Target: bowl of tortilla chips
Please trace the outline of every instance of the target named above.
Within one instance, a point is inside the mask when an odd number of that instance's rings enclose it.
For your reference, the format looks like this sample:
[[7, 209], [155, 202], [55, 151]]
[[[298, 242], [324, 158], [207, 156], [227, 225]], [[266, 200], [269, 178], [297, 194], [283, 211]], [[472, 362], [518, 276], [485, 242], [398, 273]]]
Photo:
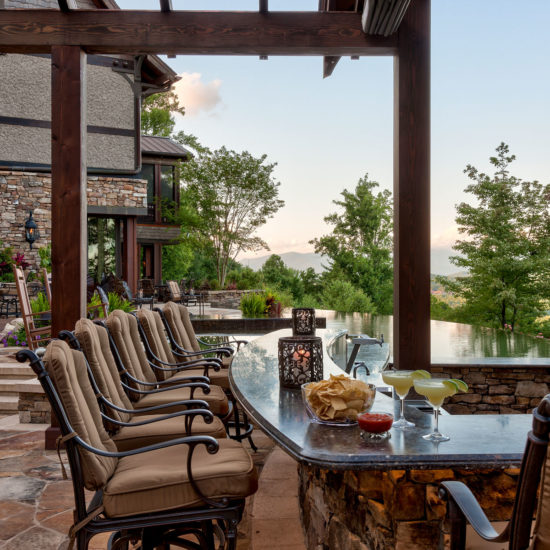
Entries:
[[370, 410], [374, 402], [376, 394], [376, 386], [363, 381], [350, 378], [344, 374], [336, 376], [330, 375], [330, 379], [307, 383], [301, 386], [302, 395], [308, 416], [314, 421], [322, 424], [342, 426], [357, 424], [357, 416]]

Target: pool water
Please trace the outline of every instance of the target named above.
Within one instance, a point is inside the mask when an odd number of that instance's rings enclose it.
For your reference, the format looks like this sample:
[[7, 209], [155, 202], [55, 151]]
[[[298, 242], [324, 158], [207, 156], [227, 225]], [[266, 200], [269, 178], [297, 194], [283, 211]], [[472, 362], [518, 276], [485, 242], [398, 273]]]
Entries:
[[[509, 358], [509, 363], [516, 363], [522, 357], [524, 363], [540, 363], [546, 360], [550, 363], [550, 340], [494, 329], [463, 324], [431, 320], [431, 353], [432, 363], [470, 363], [472, 359]], [[383, 334], [391, 355], [393, 338], [393, 317], [357, 313], [349, 314], [326, 310], [316, 310], [316, 316], [327, 318], [327, 328], [336, 329], [347, 329], [349, 334], [367, 334], [374, 337], [378, 337]], [[377, 346], [368, 346], [368, 348], [377, 348]], [[351, 345], [347, 345], [350, 353]]]

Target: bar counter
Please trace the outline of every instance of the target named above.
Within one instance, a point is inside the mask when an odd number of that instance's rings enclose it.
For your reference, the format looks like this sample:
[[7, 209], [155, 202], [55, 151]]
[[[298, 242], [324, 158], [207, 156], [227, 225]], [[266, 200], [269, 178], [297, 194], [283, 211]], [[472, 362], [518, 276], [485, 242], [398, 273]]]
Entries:
[[[435, 443], [423, 440], [421, 436], [433, 430], [433, 415], [408, 406], [404, 414], [417, 428], [404, 432], [392, 428], [390, 439], [380, 442], [368, 442], [362, 439], [358, 426], [331, 427], [312, 422], [307, 416], [300, 391], [280, 388], [277, 352], [278, 338], [291, 335], [291, 330], [280, 330], [261, 337], [248, 344], [234, 359], [230, 374], [231, 387], [237, 399], [262, 430], [298, 462], [300, 481], [300, 504], [308, 549], [337, 549], [442, 548], [445, 505], [438, 497], [437, 484], [444, 479], [462, 480], [472, 487], [491, 520], [504, 520], [510, 516], [521, 457], [532, 419], [531, 415], [441, 415], [439, 421], [440, 432], [450, 436], [450, 441]], [[330, 359], [328, 350], [339, 334], [326, 329], [316, 331], [323, 338], [324, 377], [344, 372]], [[378, 392], [372, 411], [393, 412], [397, 417], [399, 402]]]

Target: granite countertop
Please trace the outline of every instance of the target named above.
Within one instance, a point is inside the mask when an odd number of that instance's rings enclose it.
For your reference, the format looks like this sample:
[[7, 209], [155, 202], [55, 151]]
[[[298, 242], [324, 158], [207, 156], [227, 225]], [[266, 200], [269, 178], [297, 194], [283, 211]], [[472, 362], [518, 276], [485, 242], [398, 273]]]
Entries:
[[[532, 415], [441, 415], [439, 421], [440, 432], [450, 436], [450, 441], [435, 443], [423, 440], [421, 436], [432, 431], [433, 415], [421, 411], [413, 407], [407, 407], [405, 414], [408, 420], [415, 422], [416, 428], [408, 432], [392, 429], [390, 439], [380, 442], [364, 442], [357, 426], [330, 427], [312, 422], [305, 411], [300, 391], [281, 388], [279, 382], [277, 347], [279, 337], [292, 335], [289, 329], [270, 333], [251, 342], [236, 355], [230, 371], [230, 384], [236, 398], [259, 426], [285, 450], [301, 463], [340, 470], [474, 468], [503, 468], [519, 466], [524, 449], [527, 434], [531, 427]], [[393, 412], [397, 418], [399, 402], [378, 392], [372, 411]], [[325, 346], [324, 353], [324, 377], [344, 372], [330, 359]], [[333, 330], [316, 330], [326, 346], [336, 335]]]

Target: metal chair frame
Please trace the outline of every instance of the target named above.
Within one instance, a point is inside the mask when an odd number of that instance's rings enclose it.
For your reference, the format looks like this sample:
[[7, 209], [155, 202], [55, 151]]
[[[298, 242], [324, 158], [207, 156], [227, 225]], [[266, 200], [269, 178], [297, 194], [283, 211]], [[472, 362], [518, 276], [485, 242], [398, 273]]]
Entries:
[[[226, 394], [233, 406], [234, 415], [234, 419], [228, 422], [228, 427], [235, 428], [235, 434], [229, 437], [241, 442], [246, 438], [255, 453], [257, 448], [252, 438], [253, 426], [250, 422], [245, 411], [240, 411], [239, 405], [232, 392], [228, 390]], [[155, 308], [154, 311], [159, 313], [169, 339], [173, 354], [177, 357], [187, 357], [198, 353], [202, 354], [213, 353], [220, 355], [231, 356], [235, 350], [231, 347], [221, 347], [206, 349], [200, 352], [191, 352], [179, 346], [176, 340], [164, 313], [160, 308]], [[238, 352], [241, 344], [246, 344], [249, 342], [242, 340], [234, 340], [238, 344], [237, 349]], [[199, 343], [203, 344], [202, 340], [197, 339]]]
[[[114, 532], [109, 547], [123, 547], [129, 540], [141, 540], [141, 550], [151, 550], [183, 532], [188, 532], [198, 536], [199, 543], [178, 539], [178, 544], [183, 547], [198, 550], [203, 549], [214, 550], [213, 537], [213, 520], [225, 525], [227, 550], [236, 550], [236, 529], [244, 508], [244, 499], [231, 500], [227, 499], [213, 500], [202, 494], [193, 477], [191, 463], [194, 450], [198, 445], [205, 445], [209, 454], [215, 454], [219, 448], [217, 440], [209, 436], [189, 436], [124, 452], [109, 452], [90, 446], [77, 435], [65, 442], [72, 477], [75, 502], [75, 525], [86, 521], [91, 514], [93, 519], [82, 525], [75, 535], [78, 550], [86, 550], [92, 537], [101, 532]], [[185, 467], [190, 484], [203, 503], [203, 507], [137, 515], [121, 518], [109, 518], [99, 513], [93, 517], [94, 512], [102, 503], [102, 490], [96, 492], [88, 508], [86, 506], [82, 469], [79, 453], [79, 448], [101, 456], [118, 458], [145, 453], [176, 445], [188, 445], [189, 451]], [[42, 362], [35, 353], [29, 350], [20, 350], [16, 357], [19, 362], [29, 362], [44, 390], [64, 436], [74, 433], [61, 401]]]
[[528, 434], [526, 446], [522, 461], [515, 500], [511, 520], [500, 534], [495, 531], [473, 494], [464, 483], [455, 481], [447, 481], [440, 483], [440, 495], [448, 501], [447, 514], [450, 526], [451, 536], [450, 550], [464, 550], [466, 543], [466, 523], [470, 523], [479, 536], [490, 542], [509, 542], [508, 550], [520, 550], [527, 549], [530, 543], [531, 529], [538, 488], [541, 480], [543, 466], [547, 456], [550, 430], [550, 394], [543, 398], [541, 402], [533, 412], [533, 428]]

